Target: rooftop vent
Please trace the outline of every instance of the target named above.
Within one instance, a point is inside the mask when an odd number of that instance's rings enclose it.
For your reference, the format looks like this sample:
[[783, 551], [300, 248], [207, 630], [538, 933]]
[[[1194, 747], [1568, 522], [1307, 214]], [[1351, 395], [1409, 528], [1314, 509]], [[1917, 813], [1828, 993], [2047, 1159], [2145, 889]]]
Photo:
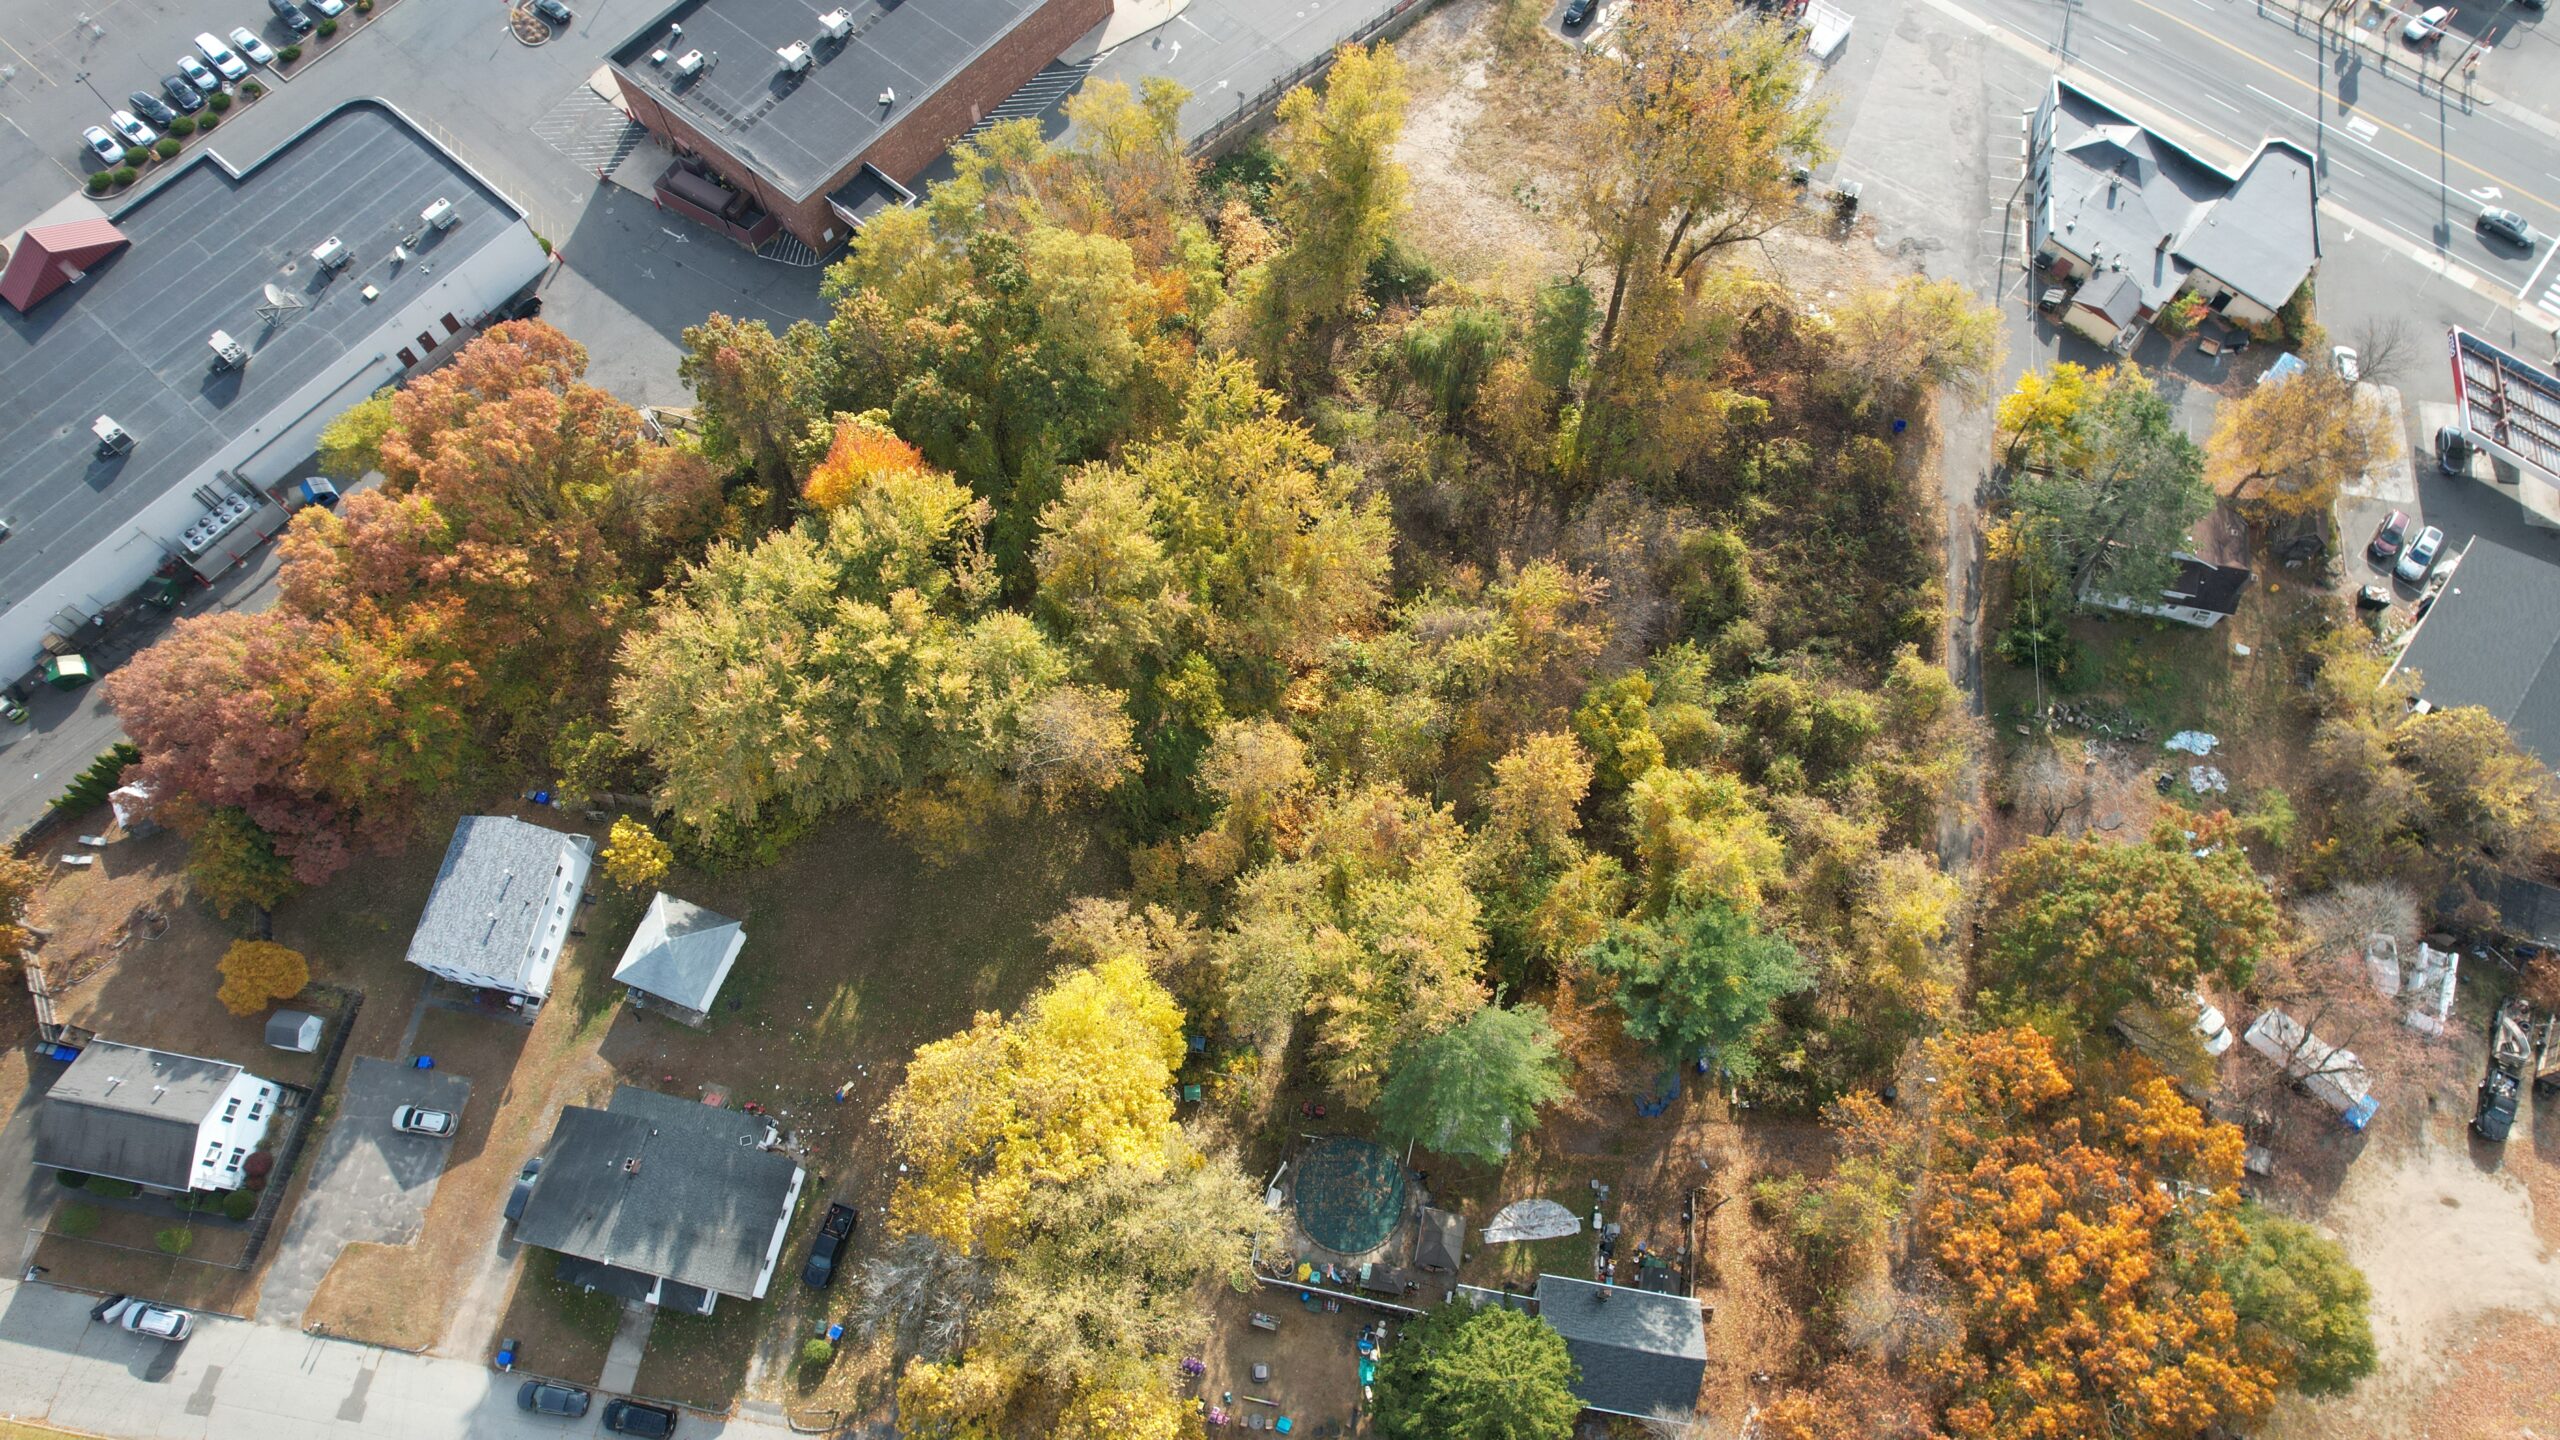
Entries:
[[325, 272], [336, 271], [352, 262], [352, 252], [339, 237], [333, 235], [322, 242], [311, 251], [311, 259]]
[[697, 49], [687, 52], [675, 61], [674, 68], [679, 76], [692, 77], [700, 75], [705, 67], [703, 52]]
[[213, 369], [217, 374], [244, 365], [249, 357], [245, 347], [224, 331], [216, 330], [210, 336], [209, 343], [214, 354]]
[[109, 416], [101, 415], [93, 423], [93, 433], [97, 438], [96, 454], [101, 458], [108, 458], [128, 452], [133, 448], [135, 438]]
[[884, 87], [878, 99], [880, 107], [886, 108], [894, 105], [896, 97], [893, 88]]
[[850, 35], [852, 28], [852, 18], [848, 10], [838, 9], [827, 12], [818, 18], [823, 36], [833, 40], [842, 41]]
[[807, 71], [813, 63], [812, 53], [806, 43], [794, 42], [779, 48], [777, 53], [782, 69], [787, 73], [799, 74]]
[[456, 208], [448, 198], [440, 197], [420, 213], [420, 219], [423, 225], [440, 231], [449, 229], [458, 223], [460, 217]]

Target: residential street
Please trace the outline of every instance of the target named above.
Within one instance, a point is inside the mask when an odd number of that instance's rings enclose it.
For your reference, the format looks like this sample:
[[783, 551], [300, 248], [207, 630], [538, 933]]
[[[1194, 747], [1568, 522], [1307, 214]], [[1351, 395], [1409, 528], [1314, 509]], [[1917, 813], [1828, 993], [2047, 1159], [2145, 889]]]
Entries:
[[[514, 1404], [521, 1377], [499, 1374], [482, 1362], [417, 1356], [309, 1336], [295, 1330], [199, 1315], [194, 1336], [174, 1347], [90, 1322], [87, 1311], [97, 1297], [41, 1284], [0, 1281], [0, 1413], [87, 1433], [180, 1440], [397, 1440], [401, 1437], [555, 1437], [600, 1434], [601, 1394], [584, 1420], [569, 1423], [524, 1414]], [[778, 1440], [793, 1433], [786, 1427], [687, 1414], [680, 1429], [687, 1437], [726, 1436]]]

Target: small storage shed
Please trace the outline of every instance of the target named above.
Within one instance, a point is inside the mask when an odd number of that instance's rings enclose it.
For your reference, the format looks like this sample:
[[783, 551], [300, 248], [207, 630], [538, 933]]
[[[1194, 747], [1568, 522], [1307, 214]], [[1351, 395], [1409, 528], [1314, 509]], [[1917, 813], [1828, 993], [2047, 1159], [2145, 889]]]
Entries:
[[745, 941], [741, 923], [658, 891], [634, 933], [614, 973], [614, 980], [627, 986], [634, 1003], [656, 1007], [697, 1028], [706, 1023], [713, 1004]]
[[273, 1014], [266, 1023], [264, 1038], [269, 1047], [297, 1053], [309, 1053], [317, 1049], [323, 1032], [323, 1023], [320, 1017], [306, 1012], [283, 1010]]
[[1454, 1273], [1460, 1266], [1466, 1222], [1459, 1215], [1430, 1207], [1423, 1207], [1418, 1211], [1419, 1233], [1415, 1255], [1415, 1265], [1425, 1270]]

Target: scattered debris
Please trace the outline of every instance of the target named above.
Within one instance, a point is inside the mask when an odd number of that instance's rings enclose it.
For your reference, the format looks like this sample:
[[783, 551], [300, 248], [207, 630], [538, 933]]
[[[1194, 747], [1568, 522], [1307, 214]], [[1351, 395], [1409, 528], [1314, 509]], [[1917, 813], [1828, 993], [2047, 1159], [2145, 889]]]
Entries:
[[2187, 773], [2187, 783], [2190, 789], [2199, 795], [2225, 793], [2229, 788], [2228, 778], [2216, 767], [2207, 765], [2189, 766]]
[[2201, 757], [2211, 754], [2220, 742], [2218, 736], [2212, 733], [2186, 729], [2177, 733], [2164, 742], [2164, 748], [2174, 751], [2179, 751]]

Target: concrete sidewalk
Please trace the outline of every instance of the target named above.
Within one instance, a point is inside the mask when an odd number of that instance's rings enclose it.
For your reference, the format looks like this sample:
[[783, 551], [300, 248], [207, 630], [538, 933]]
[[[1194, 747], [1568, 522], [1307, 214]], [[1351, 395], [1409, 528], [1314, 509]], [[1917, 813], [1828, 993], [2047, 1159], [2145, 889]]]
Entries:
[[[89, 1321], [94, 1295], [42, 1285], [0, 1280], [0, 1414], [103, 1436], [209, 1440], [458, 1440], [468, 1437], [551, 1437], [598, 1434], [605, 1396], [599, 1394], [586, 1419], [572, 1424], [525, 1415], [514, 1404], [521, 1377], [502, 1375], [480, 1362], [409, 1355], [250, 1323], [199, 1315], [190, 1340], [168, 1346]], [[793, 1432], [782, 1426], [687, 1415], [681, 1424], [687, 1437], [725, 1435], [747, 1440], [782, 1440]]]

